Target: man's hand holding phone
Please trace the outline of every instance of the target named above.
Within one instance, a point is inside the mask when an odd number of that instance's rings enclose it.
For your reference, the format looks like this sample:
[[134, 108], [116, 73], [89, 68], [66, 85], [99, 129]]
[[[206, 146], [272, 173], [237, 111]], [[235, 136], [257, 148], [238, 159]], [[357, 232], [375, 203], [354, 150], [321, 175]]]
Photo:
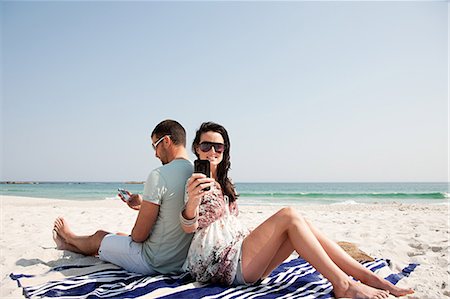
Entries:
[[122, 188], [119, 188], [118, 191], [118, 195], [120, 199], [126, 203], [127, 203], [130, 198], [131, 194], [130, 192]]
[[130, 198], [127, 203], [129, 207], [135, 210], [140, 210], [141, 205], [143, 200], [141, 195], [139, 194], [131, 194]]
[[128, 191], [124, 189], [119, 188], [118, 191], [119, 192], [118, 195], [120, 199], [126, 203], [131, 208], [135, 210], [139, 210], [142, 203], [142, 199], [141, 195], [137, 194], [132, 194]]

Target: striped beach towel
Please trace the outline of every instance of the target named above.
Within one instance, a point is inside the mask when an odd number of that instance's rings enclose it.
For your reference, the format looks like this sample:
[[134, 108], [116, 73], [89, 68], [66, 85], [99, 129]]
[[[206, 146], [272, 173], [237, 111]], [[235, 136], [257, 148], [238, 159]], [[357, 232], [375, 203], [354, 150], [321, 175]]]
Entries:
[[[225, 287], [211, 284], [207, 285], [193, 282], [188, 274], [173, 276], [164, 275], [148, 276], [128, 272], [114, 265], [107, 263], [92, 265], [80, 265], [62, 266], [51, 269], [47, 272], [39, 275], [11, 274], [11, 278], [17, 281], [19, 287], [23, 289], [24, 296], [28, 298], [136, 298], [140, 297], [153, 298], [231, 298], [334, 298], [331, 284], [307, 262], [300, 258], [296, 258], [282, 264], [258, 285], [252, 286]], [[392, 267], [389, 260], [377, 259], [375, 261], [363, 263], [363, 265], [394, 284], [411, 273], [416, 268], [417, 264], [410, 264], [403, 268]], [[399, 268], [395, 272], [394, 268]]]

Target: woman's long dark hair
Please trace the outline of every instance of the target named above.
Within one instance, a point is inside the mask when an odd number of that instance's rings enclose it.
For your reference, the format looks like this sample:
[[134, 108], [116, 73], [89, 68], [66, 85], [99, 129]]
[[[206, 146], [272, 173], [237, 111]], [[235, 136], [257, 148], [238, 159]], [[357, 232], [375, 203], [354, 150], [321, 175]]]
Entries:
[[223, 154], [223, 160], [218, 164], [217, 173], [218, 182], [221, 186], [224, 195], [227, 195], [230, 203], [234, 202], [238, 196], [235, 191], [235, 188], [231, 181], [228, 177], [228, 172], [231, 168], [230, 155], [230, 146], [231, 146], [228, 134], [225, 128], [217, 123], [211, 122], [204, 122], [197, 131], [195, 138], [192, 145], [192, 150], [197, 157], [200, 158], [196, 150], [199, 146], [201, 134], [211, 131], [219, 133], [223, 137], [225, 146]]

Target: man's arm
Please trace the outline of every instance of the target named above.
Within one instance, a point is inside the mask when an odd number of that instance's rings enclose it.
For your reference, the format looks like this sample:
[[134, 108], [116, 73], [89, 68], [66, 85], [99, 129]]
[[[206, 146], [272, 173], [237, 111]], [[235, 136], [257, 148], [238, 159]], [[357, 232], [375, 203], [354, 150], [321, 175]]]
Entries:
[[158, 216], [159, 210], [159, 205], [143, 200], [141, 205], [139, 211], [135, 224], [132, 230], [131, 237], [133, 241], [140, 243], [144, 242], [149, 236], [155, 222]]

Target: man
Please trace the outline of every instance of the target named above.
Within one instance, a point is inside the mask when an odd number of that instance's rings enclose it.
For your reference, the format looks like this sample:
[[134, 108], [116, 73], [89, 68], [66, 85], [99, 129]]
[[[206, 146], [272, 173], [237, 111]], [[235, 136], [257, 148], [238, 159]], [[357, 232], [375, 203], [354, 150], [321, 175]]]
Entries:
[[136, 194], [132, 194], [128, 203], [129, 207], [140, 211], [139, 212], [130, 236], [123, 234], [114, 234], [101, 230], [89, 236], [78, 236], [72, 232], [64, 218], [60, 217], [55, 220], [53, 235], [58, 249], [71, 251], [88, 255], [99, 255], [100, 259], [113, 263], [129, 271], [145, 274], [163, 273], [162, 274], [179, 272], [187, 254], [192, 236], [183, 232], [180, 224], [179, 216], [184, 204], [185, 183], [193, 171], [193, 165], [188, 159], [186, 148], [186, 133], [184, 129], [178, 122], [171, 120], [165, 120], [158, 124], [151, 134], [152, 144], [156, 156], [164, 164], [151, 172], [145, 184], [143, 196]]

